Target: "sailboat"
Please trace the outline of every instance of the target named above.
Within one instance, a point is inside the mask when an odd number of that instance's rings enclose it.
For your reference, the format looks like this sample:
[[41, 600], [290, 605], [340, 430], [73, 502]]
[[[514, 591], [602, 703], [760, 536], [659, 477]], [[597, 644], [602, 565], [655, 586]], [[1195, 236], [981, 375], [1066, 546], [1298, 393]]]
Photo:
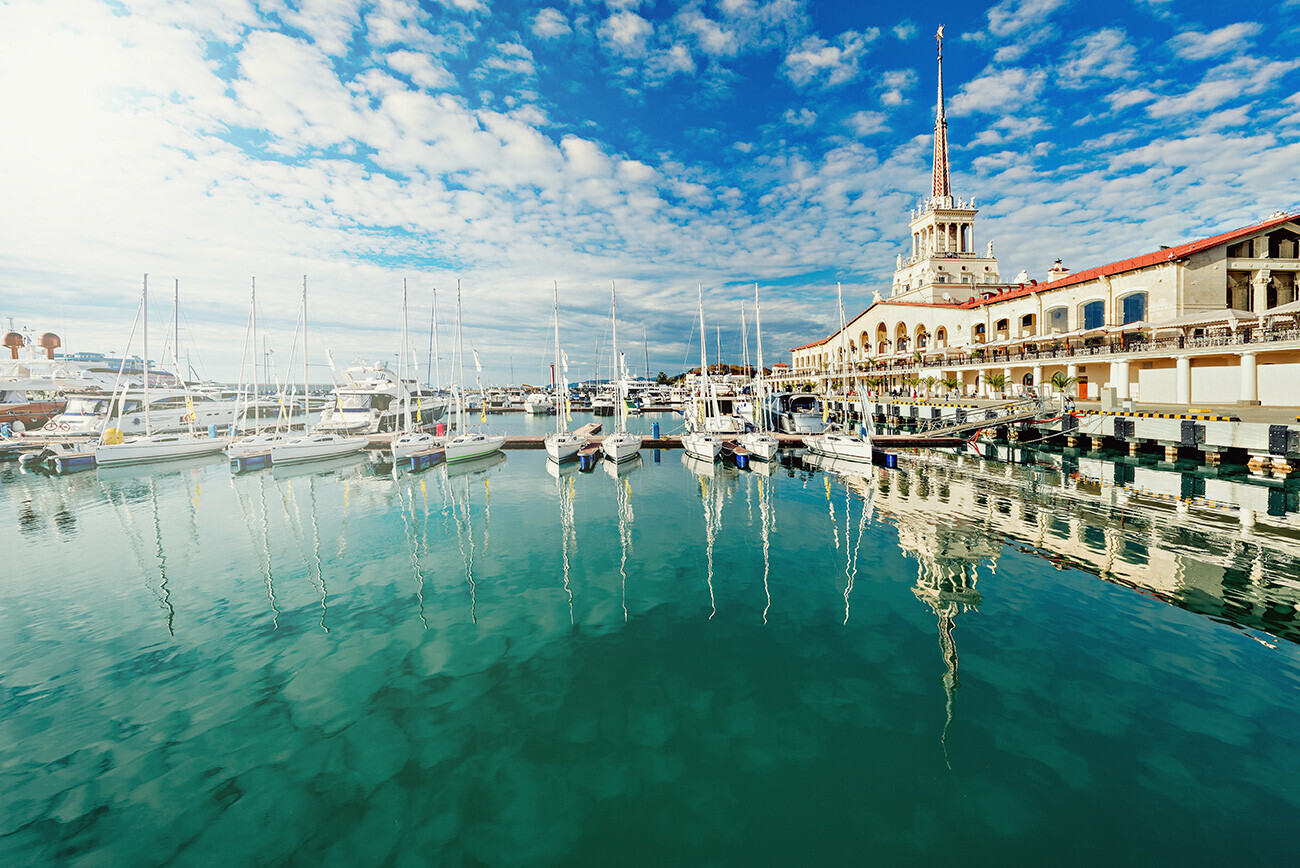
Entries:
[[[188, 433], [153, 434], [149, 415], [148, 326], [148, 281], [145, 273], [141, 305], [143, 316], [143, 334], [145, 375], [143, 380], [145, 432], [143, 436], [124, 439], [120, 427], [106, 429], [94, 449], [95, 463], [101, 466], [117, 466], [187, 458], [219, 452], [225, 447], [226, 438], [197, 436], [194, 432], [192, 403], [187, 391], [184, 396], [185, 405], [191, 408], [188, 415], [190, 428]], [[115, 401], [119, 406], [119, 418], [126, 404], [126, 387], [119, 395], [115, 393]], [[176, 294], [178, 300], [178, 280]], [[175, 315], [179, 317], [178, 308]]]
[[755, 421], [757, 430], [741, 434], [737, 441], [754, 457], [763, 461], [771, 461], [776, 455], [779, 448], [779, 441], [767, 431], [767, 420], [765, 392], [763, 376], [763, 359], [761, 337], [761, 313], [759, 305], [758, 287], [755, 283], [755, 313], [757, 352], [757, 370], [755, 380]]
[[553, 384], [556, 421], [556, 433], [547, 436], [544, 441], [548, 457], [556, 463], [571, 459], [588, 444], [587, 436], [569, 432], [567, 361], [560, 349], [558, 307], [558, 282], [554, 282], [555, 375], [552, 379], [557, 381]]
[[628, 374], [625, 361], [618, 351], [616, 305], [616, 290], [612, 281], [611, 286], [611, 314], [613, 349], [616, 371], [615, 433], [603, 438], [602, 447], [606, 459], [618, 463], [629, 461], [637, 456], [642, 442], [642, 437], [628, 433], [627, 428], [628, 407], [627, 384]]
[[[305, 435], [284, 439], [271, 446], [271, 461], [273, 466], [332, 458], [359, 452], [368, 444], [368, 437], [348, 437], [338, 434], [307, 430]], [[303, 398], [305, 423], [308, 407], [309, 379], [308, 375], [307, 328], [307, 294], [306, 275], [303, 280], [302, 310], [303, 332]]]
[[[255, 466], [269, 465], [270, 459], [269, 451], [273, 445], [286, 439], [289, 435], [280, 430], [282, 415], [277, 418], [276, 432], [258, 432], [234, 437], [226, 447], [225, 452], [232, 460], [232, 467], [239, 469], [250, 469]], [[256, 359], [257, 347], [256, 291], [254, 277], [251, 292], [249, 327], [254, 358], [252, 369], [252, 399], [242, 387], [242, 358], [241, 363], [241, 384], [240, 399], [243, 406], [236, 413], [236, 423], [258, 418], [257, 411], [259, 407], [260, 389]], [[253, 456], [266, 456], [255, 461]], [[248, 344], [246, 340], [245, 351], [247, 356]]]
[[[447, 440], [445, 446], [447, 463], [467, 461], [491, 455], [501, 450], [505, 440], [505, 436], [485, 433], [481, 431], [466, 432], [465, 420], [463, 332], [461, 309], [461, 291], [459, 280], [457, 285], [456, 350], [459, 365], [459, 377], [456, 387], [456, 425], [457, 435]], [[481, 366], [476, 351], [472, 350], [475, 359], [476, 371], [481, 374]], [[476, 381], [481, 393], [482, 387], [476, 376]], [[480, 421], [485, 421], [486, 413], [485, 409]]]
[[[811, 451], [830, 457], [863, 462], [872, 462], [872, 447], [871, 436], [865, 426], [858, 432], [852, 432], [849, 427], [849, 385], [842, 357], [840, 367], [840, 378], [843, 391], [842, 402], [842, 419], [836, 427], [827, 429], [820, 434], [804, 438], [804, 442]], [[840, 333], [844, 330], [845, 320], [841, 286], [837, 284], [839, 303]], [[855, 389], [860, 395], [860, 390], [856, 386], [856, 371], [854, 375]], [[867, 416], [868, 424], [871, 416]]]
[[[682, 438], [683, 448], [688, 456], [710, 462], [716, 461], [722, 446], [722, 439], [707, 430], [706, 421], [708, 415], [705, 404], [707, 395], [711, 393], [708, 377], [704, 331], [704, 323], [702, 303], [702, 284], [698, 286], [701, 360], [700, 374], [697, 380], [697, 394], [692, 402], [691, 415], [687, 416], [688, 431]], [[713, 402], [716, 416], [716, 397]]]
[[[417, 429], [413, 422], [412, 413], [412, 397], [409, 391], [403, 403], [403, 430], [395, 436], [391, 443], [390, 450], [394, 464], [418, 453], [428, 452], [442, 448], [445, 439], [428, 432]], [[407, 314], [407, 288], [405, 278], [403, 282], [402, 325], [401, 347], [399, 353], [399, 382], [406, 383], [406, 378], [402, 376], [402, 368], [406, 363], [409, 346], [409, 326]], [[417, 413], [422, 411], [417, 406]]]

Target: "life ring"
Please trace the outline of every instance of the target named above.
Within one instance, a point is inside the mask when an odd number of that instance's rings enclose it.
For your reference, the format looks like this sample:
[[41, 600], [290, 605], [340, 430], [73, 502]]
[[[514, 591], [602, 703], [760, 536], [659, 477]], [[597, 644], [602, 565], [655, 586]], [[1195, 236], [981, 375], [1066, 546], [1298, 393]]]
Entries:
[[190, 412], [181, 417], [181, 421], [186, 423], [190, 423], [195, 421], [195, 416], [193, 412]]
[[59, 430], [67, 431], [70, 427], [68, 423], [64, 422], [58, 424]]

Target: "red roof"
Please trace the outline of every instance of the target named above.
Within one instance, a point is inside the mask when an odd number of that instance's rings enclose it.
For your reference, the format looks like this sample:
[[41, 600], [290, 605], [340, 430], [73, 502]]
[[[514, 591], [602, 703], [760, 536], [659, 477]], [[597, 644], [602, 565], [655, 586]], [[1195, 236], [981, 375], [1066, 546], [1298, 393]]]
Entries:
[[1022, 297], [1047, 290], [1054, 290], [1089, 281], [1102, 276], [1114, 275], [1184, 258], [1207, 249], [1267, 230], [1300, 217], [1299, 212], [1272, 218], [1266, 221], [1218, 235], [1074, 273], [1055, 281], [1028, 285], [1016, 285], [1016, 289], [986, 298], [974, 298], [960, 305], [966, 309]]

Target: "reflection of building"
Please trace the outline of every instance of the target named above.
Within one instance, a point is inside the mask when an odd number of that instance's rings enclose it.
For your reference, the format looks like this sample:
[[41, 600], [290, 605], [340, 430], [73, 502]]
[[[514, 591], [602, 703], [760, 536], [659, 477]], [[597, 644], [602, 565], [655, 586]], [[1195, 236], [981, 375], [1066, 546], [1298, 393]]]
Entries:
[[1104, 385], [1114, 387], [1118, 398], [1167, 403], [1295, 403], [1291, 384], [1300, 372], [1300, 214], [1278, 213], [1254, 225], [1073, 273], [1058, 260], [1038, 281], [1021, 272], [1013, 284], [1003, 283], [990, 242], [981, 254], [976, 243], [974, 201], [953, 198], [950, 182], [940, 54], [932, 191], [911, 214], [909, 247], [898, 258], [890, 296], [876, 299], [838, 333], [792, 351], [792, 369], [776, 380], [786, 387], [812, 383], [824, 391], [841, 370], [856, 369], [862, 377], [878, 377], [889, 386], [903, 386], [910, 377], [957, 381], [962, 394], [983, 396], [1047, 384], [1054, 374], [1077, 378], [1079, 394], [1096, 398]]
[[1019, 543], [1020, 549], [1063, 568], [1071, 567], [1224, 623], [1300, 643], [1300, 591], [1292, 577], [1300, 573], [1300, 547], [1293, 542], [1295, 522], [1274, 520], [1280, 527], [1264, 524], [1264, 516], [1244, 507], [1234, 521], [1230, 502], [1199, 505], [1175, 498], [1147, 496], [1128, 486], [1098, 482], [1116, 476], [1115, 472], [1090, 476], [1054, 469], [1022, 468], [943, 453], [923, 453], [907, 456], [897, 471], [880, 475], [876, 501], [878, 513], [898, 520], [901, 547], [920, 561], [916, 593], [942, 618], [959, 613], [968, 604], [961, 595], [975, 590], [974, 564], [986, 558], [993, 563], [1003, 542]]

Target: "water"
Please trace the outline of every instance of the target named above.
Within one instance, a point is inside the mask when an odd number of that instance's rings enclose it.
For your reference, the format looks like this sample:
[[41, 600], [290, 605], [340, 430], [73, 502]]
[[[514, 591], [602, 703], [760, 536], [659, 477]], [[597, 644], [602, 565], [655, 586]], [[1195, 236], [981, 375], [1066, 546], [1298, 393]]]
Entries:
[[0, 859], [5, 864], [620, 864], [1029, 863], [1292, 861], [1299, 675], [1297, 548], [1286, 531], [1109, 491], [1067, 472], [934, 457], [896, 472], [692, 473], [679, 452], [650, 453], [623, 474], [548, 474], [542, 452], [513, 452], [498, 463], [381, 477], [359, 461], [233, 476], [218, 462], [42, 478], [0, 464], [0, 508], [6, 564], [0, 584]]

